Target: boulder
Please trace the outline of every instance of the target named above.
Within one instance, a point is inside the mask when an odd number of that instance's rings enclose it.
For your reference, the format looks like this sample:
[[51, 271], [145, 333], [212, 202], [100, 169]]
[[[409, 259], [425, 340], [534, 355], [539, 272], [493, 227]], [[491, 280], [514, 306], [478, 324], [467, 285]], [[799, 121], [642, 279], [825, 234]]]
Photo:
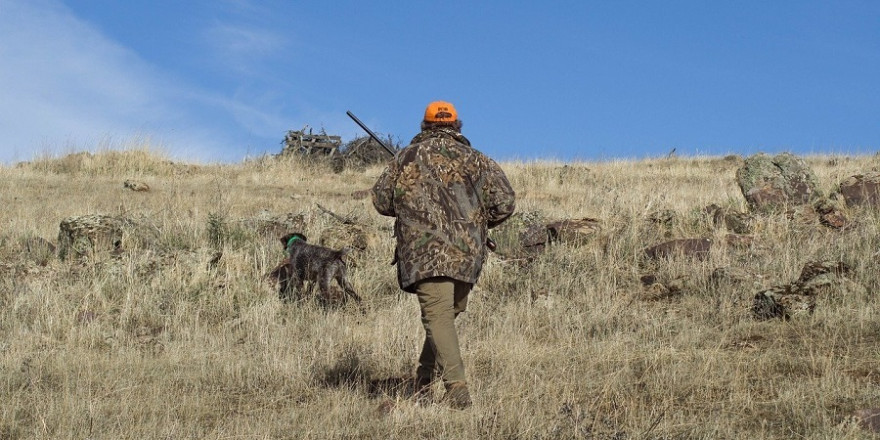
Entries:
[[851, 270], [845, 263], [837, 261], [816, 261], [805, 264], [798, 279], [790, 284], [776, 286], [757, 293], [754, 298], [752, 310], [755, 317], [762, 320], [776, 318], [789, 319], [795, 316], [812, 313], [816, 306], [817, 298], [833, 294], [865, 293], [865, 287], [845, 277]]
[[307, 214], [302, 212], [279, 214], [275, 214], [267, 210], [263, 210], [253, 217], [249, 217], [237, 219], [233, 224], [248, 231], [253, 231], [265, 237], [272, 238], [279, 237], [290, 232], [304, 232], [308, 223]]
[[105, 252], [114, 253], [120, 252], [125, 232], [134, 224], [128, 219], [106, 215], [95, 214], [69, 217], [61, 221], [58, 239], [58, 255], [62, 260], [70, 256], [81, 257]]
[[867, 206], [876, 208], [880, 206], [880, 173], [875, 172], [865, 174], [852, 176], [840, 183], [840, 192], [848, 206]]
[[752, 311], [756, 319], [765, 320], [776, 318], [780, 318], [784, 320], [788, 320], [796, 316], [810, 314], [814, 311], [816, 303], [816, 297], [812, 295], [805, 295], [797, 293], [793, 293], [790, 289], [791, 286], [786, 285], [784, 286], [777, 286], [770, 289], [759, 292], [755, 295], [753, 302]]
[[501, 225], [491, 231], [490, 238], [496, 242], [497, 247], [496, 253], [510, 257], [516, 257], [533, 256], [544, 251], [547, 245], [556, 242], [564, 242], [576, 244], [582, 244], [602, 230], [600, 220], [592, 218], [563, 219], [550, 222], [546, 222], [540, 213], [534, 212], [516, 213]]
[[854, 415], [855, 419], [862, 428], [871, 432], [880, 433], [880, 408], [869, 408], [867, 409], [861, 409], [856, 411]]
[[131, 180], [125, 180], [123, 184], [124, 188], [126, 188], [136, 192], [145, 192], [150, 191], [150, 186], [143, 182]]
[[707, 238], [693, 238], [689, 239], [680, 239], [664, 242], [645, 249], [645, 252], [648, 257], [654, 259], [680, 257], [694, 258], [700, 260], [706, 259], [709, 256], [712, 240]]
[[804, 160], [789, 153], [784, 153], [771, 157], [762, 153], [746, 158], [742, 167], [737, 170], [737, 182], [750, 207], [756, 211], [768, 213], [785, 211], [786, 207], [807, 204], [822, 195], [818, 190], [818, 180]]
[[362, 251], [377, 244], [379, 240], [378, 234], [360, 225], [352, 224], [340, 224], [328, 227], [322, 231], [320, 236], [317, 241], [318, 244], [333, 249], [341, 249], [347, 247], [360, 251]]
[[830, 228], [837, 229], [842, 229], [847, 227], [850, 223], [848, 218], [843, 213], [831, 200], [823, 198], [816, 202], [813, 206], [819, 218], [820, 223]]
[[601, 231], [601, 222], [593, 218], [580, 218], [578, 219], [567, 219], [551, 222], [546, 224], [546, 228], [551, 242], [559, 241], [564, 242], [582, 243], [591, 238]]
[[542, 252], [549, 241], [549, 234], [546, 227], [544, 218], [541, 213], [533, 211], [516, 212], [503, 223], [490, 231], [490, 238], [496, 242], [496, 252], [500, 255], [516, 258], [532, 255]]

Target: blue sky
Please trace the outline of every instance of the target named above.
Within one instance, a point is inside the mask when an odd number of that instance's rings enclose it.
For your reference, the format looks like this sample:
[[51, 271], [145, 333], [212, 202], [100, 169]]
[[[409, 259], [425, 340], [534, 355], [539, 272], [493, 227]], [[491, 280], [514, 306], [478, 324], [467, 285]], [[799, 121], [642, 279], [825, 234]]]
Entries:
[[405, 143], [415, 134], [426, 103], [437, 99], [454, 102], [473, 146], [497, 159], [596, 160], [661, 156], [672, 150], [689, 155], [792, 151], [798, 153], [874, 153], [880, 143], [880, 1], [556, 1], [417, 2], [197, 0], [186, 1], [52, 0], [0, 0], [0, 162], [27, 161], [39, 155], [115, 147], [146, 138], [173, 158], [203, 162], [237, 162], [246, 157], [278, 152], [285, 131], [309, 126], [351, 139], [363, 133], [344, 113], [350, 109], [377, 132], [393, 135]]

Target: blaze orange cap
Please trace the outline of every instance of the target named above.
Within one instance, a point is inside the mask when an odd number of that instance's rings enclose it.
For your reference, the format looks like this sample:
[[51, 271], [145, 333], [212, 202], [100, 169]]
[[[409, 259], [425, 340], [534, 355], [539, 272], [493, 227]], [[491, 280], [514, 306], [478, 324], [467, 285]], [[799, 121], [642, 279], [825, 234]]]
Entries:
[[428, 105], [425, 112], [424, 121], [431, 122], [453, 122], [457, 120], [457, 112], [452, 104], [444, 101], [434, 101]]

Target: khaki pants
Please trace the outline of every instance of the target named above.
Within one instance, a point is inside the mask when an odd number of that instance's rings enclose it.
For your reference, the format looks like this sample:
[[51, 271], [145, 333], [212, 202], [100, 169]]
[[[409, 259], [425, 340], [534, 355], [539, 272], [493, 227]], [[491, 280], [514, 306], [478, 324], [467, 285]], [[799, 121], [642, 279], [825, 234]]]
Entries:
[[419, 378], [434, 378], [436, 372], [447, 386], [456, 382], [465, 382], [465, 374], [454, 321], [458, 314], [465, 311], [467, 304], [467, 296], [474, 285], [444, 277], [436, 277], [419, 282], [415, 288], [421, 311], [421, 317], [426, 335], [419, 361], [417, 372]]

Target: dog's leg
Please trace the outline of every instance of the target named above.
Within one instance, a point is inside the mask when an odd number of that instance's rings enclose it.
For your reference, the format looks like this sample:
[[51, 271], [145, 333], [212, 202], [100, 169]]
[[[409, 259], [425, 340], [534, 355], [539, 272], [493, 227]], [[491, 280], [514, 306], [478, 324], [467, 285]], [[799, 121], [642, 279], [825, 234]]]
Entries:
[[331, 294], [329, 285], [333, 275], [329, 270], [324, 270], [319, 279], [319, 290], [325, 302], [325, 305], [331, 305], [333, 300]]
[[360, 304], [362, 301], [361, 297], [356, 293], [352, 285], [348, 282], [347, 277], [347, 272], [345, 266], [340, 265], [337, 269], [335, 274], [335, 278], [340, 287], [342, 288], [346, 295], [351, 297]]
[[274, 269], [267, 277], [277, 280], [279, 285], [279, 299], [283, 301], [289, 301], [291, 292], [291, 274], [292, 272], [288, 262], [285, 261]]

